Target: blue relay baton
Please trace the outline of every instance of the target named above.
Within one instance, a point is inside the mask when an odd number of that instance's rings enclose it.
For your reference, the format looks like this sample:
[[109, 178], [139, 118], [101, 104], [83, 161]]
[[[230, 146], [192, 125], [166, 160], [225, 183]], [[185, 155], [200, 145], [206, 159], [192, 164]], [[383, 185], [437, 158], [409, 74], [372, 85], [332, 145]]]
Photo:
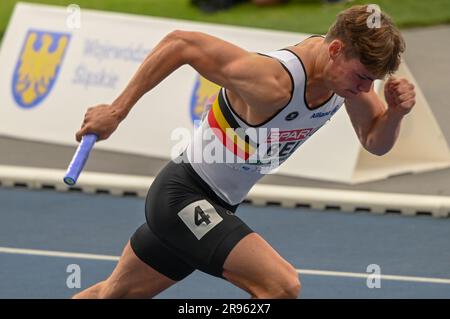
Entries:
[[75, 185], [80, 174], [83, 169], [88, 158], [90, 152], [98, 138], [97, 134], [87, 134], [83, 136], [81, 141], [74, 155], [66, 173], [64, 177], [64, 181], [67, 185], [71, 186]]

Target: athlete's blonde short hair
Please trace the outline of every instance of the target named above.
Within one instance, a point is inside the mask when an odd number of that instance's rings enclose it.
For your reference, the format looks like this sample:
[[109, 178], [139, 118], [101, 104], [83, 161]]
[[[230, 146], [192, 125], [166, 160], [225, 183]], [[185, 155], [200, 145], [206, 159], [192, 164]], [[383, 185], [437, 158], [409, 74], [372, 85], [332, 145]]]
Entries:
[[335, 22], [330, 28], [326, 36], [326, 41], [330, 42], [335, 39], [341, 40], [344, 44], [344, 50], [346, 58], [358, 58], [361, 63], [372, 73], [378, 78], [382, 78], [389, 74], [394, 73], [398, 68], [401, 61], [401, 55], [405, 50], [405, 42], [400, 32], [388, 15], [380, 11], [376, 11], [368, 5], [356, 5], [339, 13]]

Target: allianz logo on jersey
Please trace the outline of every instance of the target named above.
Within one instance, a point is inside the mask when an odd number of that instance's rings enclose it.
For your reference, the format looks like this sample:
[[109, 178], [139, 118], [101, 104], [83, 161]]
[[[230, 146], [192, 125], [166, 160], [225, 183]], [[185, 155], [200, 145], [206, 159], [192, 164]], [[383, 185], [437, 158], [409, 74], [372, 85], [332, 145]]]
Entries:
[[70, 38], [70, 34], [65, 33], [53, 32], [32, 29], [27, 32], [22, 49], [19, 55], [12, 79], [12, 92], [15, 100], [20, 107], [27, 109], [34, 107], [44, 100], [51, 90], [55, 83], [61, 66], [64, 55], [67, 49]]
[[331, 110], [327, 112], [317, 112], [312, 114], [310, 118], [312, 119], [317, 118], [319, 118], [330, 115], [331, 116], [335, 114], [339, 108], [339, 106], [336, 106]]

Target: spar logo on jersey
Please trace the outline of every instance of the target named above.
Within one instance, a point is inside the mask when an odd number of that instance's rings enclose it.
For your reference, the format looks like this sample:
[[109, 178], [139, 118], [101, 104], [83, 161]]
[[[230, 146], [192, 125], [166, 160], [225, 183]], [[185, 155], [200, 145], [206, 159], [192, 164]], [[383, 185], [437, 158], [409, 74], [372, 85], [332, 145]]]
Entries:
[[194, 124], [199, 123], [208, 110], [208, 105], [212, 105], [214, 99], [217, 97], [220, 87], [216, 84], [206, 79], [200, 75], [197, 76], [191, 96], [190, 107], [190, 112], [191, 118]]
[[301, 141], [307, 138], [309, 134], [313, 131], [313, 128], [308, 128], [304, 129], [301, 129], [285, 131], [271, 131], [267, 139], [267, 142], [278, 142], [282, 143], [292, 141]]
[[12, 92], [15, 100], [20, 107], [27, 109], [33, 108], [43, 101], [50, 92], [54, 85], [61, 68], [62, 62], [70, 40], [70, 34], [30, 29], [27, 33], [14, 71], [12, 83]]
[[280, 159], [285, 159], [289, 157], [306, 139], [314, 133], [314, 128], [307, 128], [305, 129], [301, 129], [285, 131], [271, 131], [267, 139], [267, 146], [266, 158], [270, 158], [277, 157]]

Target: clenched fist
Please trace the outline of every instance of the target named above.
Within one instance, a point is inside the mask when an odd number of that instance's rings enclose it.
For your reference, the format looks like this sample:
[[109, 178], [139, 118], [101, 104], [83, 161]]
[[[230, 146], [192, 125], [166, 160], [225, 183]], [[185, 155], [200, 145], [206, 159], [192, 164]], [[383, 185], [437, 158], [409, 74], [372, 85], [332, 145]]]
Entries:
[[409, 113], [415, 104], [415, 94], [414, 85], [405, 79], [398, 79], [394, 77], [390, 77], [386, 83], [384, 89], [385, 98], [388, 105], [388, 111], [396, 113], [403, 116]]

